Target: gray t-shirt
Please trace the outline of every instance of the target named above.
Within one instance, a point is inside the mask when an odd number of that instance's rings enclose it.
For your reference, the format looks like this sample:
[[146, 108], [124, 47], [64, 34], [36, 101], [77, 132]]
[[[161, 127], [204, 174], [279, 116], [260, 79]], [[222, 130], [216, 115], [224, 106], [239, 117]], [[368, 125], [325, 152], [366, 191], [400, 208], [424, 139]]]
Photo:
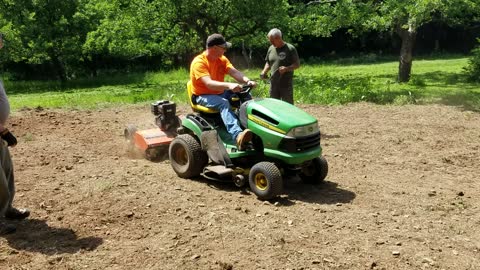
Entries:
[[271, 79], [272, 87], [292, 87], [293, 71], [286, 72], [282, 75], [278, 72], [279, 66], [289, 66], [296, 62], [300, 63], [299, 62], [299, 57], [296, 49], [292, 44], [286, 43], [281, 48], [275, 48], [272, 44], [268, 50], [265, 59], [271, 68]]
[[3, 86], [3, 82], [0, 79], [0, 123], [1, 125], [5, 125], [5, 123], [9, 115], [10, 111], [10, 106], [5, 90]]

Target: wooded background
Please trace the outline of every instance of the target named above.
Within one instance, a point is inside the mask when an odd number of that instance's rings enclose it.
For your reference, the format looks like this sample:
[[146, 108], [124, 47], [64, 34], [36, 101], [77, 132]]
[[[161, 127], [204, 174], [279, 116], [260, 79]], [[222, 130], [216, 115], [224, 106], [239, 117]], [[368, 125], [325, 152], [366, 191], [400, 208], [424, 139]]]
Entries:
[[478, 43], [475, 39], [480, 36], [480, 5], [478, 0], [332, 0], [319, 1], [277, 0], [199, 0], [195, 1], [179, 0], [0, 0], [0, 32], [4, 34], [5, 46], [0, 53], [0, 69], [5, 77], [10, 80], [49, 79], [67, 80], [116, 72], [135, 72], [149, 70], [166, 70], [187, 67], [193, 57], [204, 49], [207, 36], [213, 33], [221, 33], [235, 45], [227, 54], [234, 62], [244, 68], [256, 68], [262, 66], [265, 53], [269, 45], [266, 35], [271, 28], [276, 27], [282, 30], [285, 40], [297, 46], [302, 61], [317, 61], [321, 59], [359, 55], [386, 56], [397, 55], [399, 60], [398, 82], [409, 81], [414, 54], [469, 53]]

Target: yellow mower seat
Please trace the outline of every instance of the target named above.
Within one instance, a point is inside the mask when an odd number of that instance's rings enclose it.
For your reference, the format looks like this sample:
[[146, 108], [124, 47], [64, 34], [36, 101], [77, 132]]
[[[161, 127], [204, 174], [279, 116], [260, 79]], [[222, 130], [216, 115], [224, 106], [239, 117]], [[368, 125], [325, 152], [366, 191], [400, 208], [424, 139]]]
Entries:
[[194, 112], [213, 113], [218, 113], [219, 111], [215, 109], [206, 107], [201, 105], [196, 104], [193, 99], [194, 97], [194, 95], [192, 89], [193, 88], [192, 85], [191, 81], [188, 81], [187, 86], [187, 93], [188, 97], [187, 98], [189, 105], [190, 105]]

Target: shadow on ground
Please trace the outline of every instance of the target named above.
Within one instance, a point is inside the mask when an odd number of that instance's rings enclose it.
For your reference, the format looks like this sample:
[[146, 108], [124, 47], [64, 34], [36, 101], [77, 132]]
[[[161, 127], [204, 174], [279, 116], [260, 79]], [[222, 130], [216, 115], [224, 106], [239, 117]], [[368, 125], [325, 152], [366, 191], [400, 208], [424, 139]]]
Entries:
[[78, 238], [75, 232], [71, 229], [50, 227], [44, 220], [32, 219], [28, 219], [17, 224], [17, 232], [13, 234], [5, 236], [8, 243], [13, 249], [40, 253], [50, 255], [66, 253], [72, 254], [84, 249], [88, 251], [94, 250], [103, 243], [103, 239], [98, 237], [94, 237]]
[[294, 180], [287, 182], [284, 192], [287, 196], [286, 198], [280, 198], [280, 203], [283, 205], [287, 205], [293, 201], [302, 201], [307, 203], [324, 204], [328, 204], [349, 203], [353, 201], [356, 196], [354, 192], [347, 190], [339, 188], [337, 183], [325, 181], [318, 185], [306, 184], [299, 180], [295, 181]]
[[[295, 201], [302, 201], [307, 203], [324, 204], [328, 204], [349, 203], [353, 201], [356, 196], [354, 192], [339, 188], [337, 183], [325, 181], [317, 185], [307, 184], [303, 183], [300, 179], [294, 177], [285, 179], [284, 185], [283, 194], [277, 198], [270, 200], [271, 203], [277, 203], [283, 206], [291, 206], [295, 204]], [[195, 181], [203, 182], [212, 188], [228, 192], [237, 192], [246, 195], [256, 196], [250, 189], [247, 182], [246, 186], [242, 188], [237, 187], [231, 182], [218, 182], [198, 177]]]

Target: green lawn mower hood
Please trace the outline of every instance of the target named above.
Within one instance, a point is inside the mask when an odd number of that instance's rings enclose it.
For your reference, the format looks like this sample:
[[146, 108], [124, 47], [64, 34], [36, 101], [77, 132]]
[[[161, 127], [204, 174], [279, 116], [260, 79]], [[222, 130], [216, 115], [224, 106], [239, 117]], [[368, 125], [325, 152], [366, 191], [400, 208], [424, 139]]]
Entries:
[[276, 99], [268, 98], [261, 99], [257, 99], [244, 103], [240, 111], [240, 118], [243, 124], [246, 128], [253, 129], [263, 127], [262, 130], [265, 131], [279, 133], [278, 135], [282, 135], [292, 137], [299, 137], [310, 136], [319, 133], [319, 129], [317, 119], [304, 111], [288, 103]]
[[243, 103], [240, 109], [240, 120], [243, 126], [250, 129], [253, 133], [261, 139], [261, 143], [264, 155], [274, 158], [282, 160], [286, 163], [293, 164], [298, 164], [304, 161], [309, 160], [321, 155], [320, 136], [320, 132], [317, 119], [306, 112], [290, 104], [276, 99], [268, 98], [256, 99]]

